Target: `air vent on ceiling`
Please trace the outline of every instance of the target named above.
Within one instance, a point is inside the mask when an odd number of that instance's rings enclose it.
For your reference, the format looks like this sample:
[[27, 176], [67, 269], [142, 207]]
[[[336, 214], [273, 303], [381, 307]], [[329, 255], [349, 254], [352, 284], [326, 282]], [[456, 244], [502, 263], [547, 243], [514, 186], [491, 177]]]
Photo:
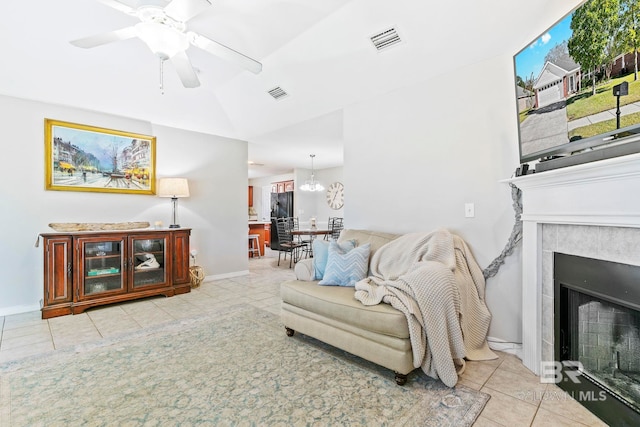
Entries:
[[394, 28], [390, 28], [372, 36], [371, 35], [371, 40], [375, 48], [379, 51], [383, 50], [399, 43], [402, 41], [396, 29]]
[[273, 98], [277, 100], [287, 96], [288, 94], [280, 87], [276, 87], [268, 91], [268, 92]]

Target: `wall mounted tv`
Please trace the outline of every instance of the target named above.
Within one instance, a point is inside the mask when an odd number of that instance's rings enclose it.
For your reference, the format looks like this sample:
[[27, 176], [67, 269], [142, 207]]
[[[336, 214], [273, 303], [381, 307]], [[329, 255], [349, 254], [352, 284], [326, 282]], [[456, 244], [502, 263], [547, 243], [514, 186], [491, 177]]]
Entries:
[[540, 160], [535, 171], [540, 171], [618, 156], [640, 151], [640, 37], [640, 8], [636, 1], [589, 0], [584, 2], [514, 56], [515, 82], [518, 114], [520, 162], [525, 163]]

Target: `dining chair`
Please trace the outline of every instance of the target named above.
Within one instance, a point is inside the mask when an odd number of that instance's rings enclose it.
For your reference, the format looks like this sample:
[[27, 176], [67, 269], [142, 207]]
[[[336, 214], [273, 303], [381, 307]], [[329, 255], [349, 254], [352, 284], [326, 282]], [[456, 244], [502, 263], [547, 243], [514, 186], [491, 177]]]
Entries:
[[[309, 236], [306, 238], [302, 235], [296, 235], [293, 240], [298, 243], [305, 245], [301, 250], [305, 253], [305, 257], [312, 255], [311, 251], [311, 247], [313, 238], [313, 236]], [[299, 217], [290, 217], [290, 222], [291, 230], [299, 231]]]
[[276, 221], [277, 233], [279, 242], [278, 253], [278, 265], [279, 267], [281, 254], [284, 253], [284, 257], [285, 261], [288, 252], [290, 255], [290, 268], [292, 267], [292, 263], [297, 263], [301, 255], [301, 249], [306, 245], [295, 242], [290, 232], [292, 228], [292, 221], [288, 218], [284, 218], [278, 218]]
[[332, 232], [324, 236], [326, 240], [332, 239], [333, 240], [337, 240], [343, 228], [343, 217], [330, 217], [328, 223], [328, 229]]
[[[329, 217], [328, 220], [327, 224], [327, 228], [328, 230], [332, 230], [333, 225], [334, 217]], [[330, 238], [330, 234], [325, 234], [324, 236], [324, 240], [329, 240]]]

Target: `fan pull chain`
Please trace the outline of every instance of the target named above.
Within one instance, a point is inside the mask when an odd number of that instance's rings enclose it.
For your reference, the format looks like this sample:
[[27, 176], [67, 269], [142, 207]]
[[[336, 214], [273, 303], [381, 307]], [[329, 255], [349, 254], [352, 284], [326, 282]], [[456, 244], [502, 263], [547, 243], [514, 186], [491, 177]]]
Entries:
[[164, 60], [161, 58], [159, 59], [160, 63], [160, 68], [159, 73], [160, 83], [159, 87], [162, 95], [164, 95]]

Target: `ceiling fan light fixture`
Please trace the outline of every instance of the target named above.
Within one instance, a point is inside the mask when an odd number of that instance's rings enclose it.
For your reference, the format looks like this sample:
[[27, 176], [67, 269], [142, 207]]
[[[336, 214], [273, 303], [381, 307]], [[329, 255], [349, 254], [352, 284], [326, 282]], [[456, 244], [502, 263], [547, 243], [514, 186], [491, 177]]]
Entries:
[[185, 33], [179, 31], [166, 25], [154, 22], [141, 22], [135, 25], [138, 37], [145, 42], [152, 52], [164, 60], [172, 57], [178, 53], [186, 50], [189, 46], [189, 40]]
[[256, 74], [261, 72], [263, 64], [231, 48], [192, 31], [187, 31], [187, 22], [211, 7], [211, 0], [135, 0], [136, 8], [125, 3], [133, 3], [134, 0], [96, 0], [103, 4], [140, 20], [138, 24], [129, 26], [121, 29], [98, 34], [70, 41], [73, 46], [86, 49], [104, 45], [108, 43], [126, 40], [136, 37], [143, 41], [160, 60], [160, 86], [163, 90], [163, 65], [166, 60], [170, 60], [184, 87], [191, 88], [200, 86], [197, 74], [186, 53], [191, 44], [211, 54]]

